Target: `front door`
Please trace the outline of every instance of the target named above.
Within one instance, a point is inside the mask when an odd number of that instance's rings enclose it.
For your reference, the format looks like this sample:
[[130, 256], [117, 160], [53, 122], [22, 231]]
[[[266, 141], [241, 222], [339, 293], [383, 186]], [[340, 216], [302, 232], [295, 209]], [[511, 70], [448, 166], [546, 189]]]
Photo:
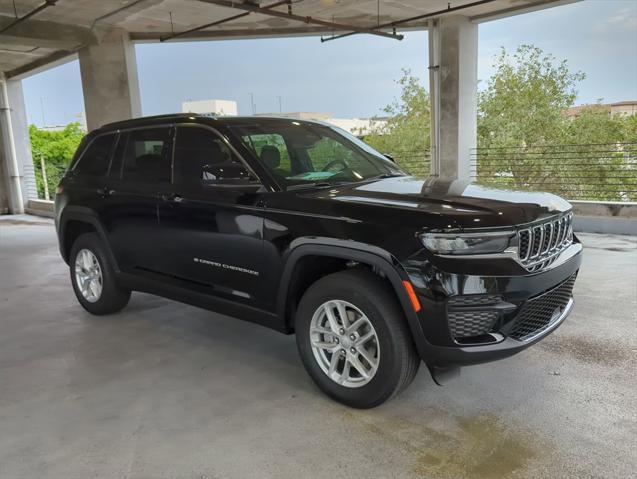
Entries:
[[163, 254], [158, 267], [166, 274], [189, 283], [192, 288], [247, 305], [260, 307], [258, 298], [262, 280], [263, 216], [259, 201], [261, 186], [220, 135], [211, 128], [195, 124], [176, 127], [172, 190], [161, 197], [159, 204], [160, 235], [157, 239], [162, 243]]

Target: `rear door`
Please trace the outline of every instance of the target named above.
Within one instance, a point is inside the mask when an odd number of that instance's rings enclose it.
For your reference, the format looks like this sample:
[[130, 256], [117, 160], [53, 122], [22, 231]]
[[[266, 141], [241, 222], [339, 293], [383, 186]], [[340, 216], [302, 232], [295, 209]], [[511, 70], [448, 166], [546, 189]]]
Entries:
[[104, 222], [108, 229], [112, 247], [120, 268], [124, 271], [137, 273], [154, 272], [159, 258], [162, 253], [162, 245], [157, 244], [158, 224], [158, 202], [160, 197], [170, 189], [172, 140], [173, 131], [171, 125], [133, 129], [120, 132], [119, 138], [111, 166], [107, 188], [104, 194], [105, 211]]
[[99, 135], [89, 140], [82, 154], [65, 178], [66, 190], [71, 197], [69, 202], [74, 205], [80, 205], [96, 213], [101, 218], [104, 212], [103, 194], [108, 182], [108, 171], [117, 135], [116, 131]]
[[174, 154], [172, 190], [163, 196], [159, 205], [161, 232], [158, 238], [163, 251], [159, 268], [166, 274], [187, 282], [192, 287], [220, 297], [248, 305], [259, 306], [262, 276], [263, 220], [260, 198], [262, 189], [255, 176], [220, 134], [211, 128], [195, 124], [177, 126]]

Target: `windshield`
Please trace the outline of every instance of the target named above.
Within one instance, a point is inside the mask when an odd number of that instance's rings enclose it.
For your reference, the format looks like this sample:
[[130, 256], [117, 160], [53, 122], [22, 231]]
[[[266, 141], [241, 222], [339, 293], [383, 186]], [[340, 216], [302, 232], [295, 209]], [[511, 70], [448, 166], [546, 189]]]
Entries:
[[334, 184], [345, 182], [358, 182], [373, 178], [385, 176], [401, 176], [405, 174], [397, 165], [361, 141], [344, 132], [342, 133], [331, 127], [318, 124], [293, 121], [251, 123], [230, 126], [234, 134], [254, 153], [256, 157], [275, 177], [286, 188], [303, 185]]

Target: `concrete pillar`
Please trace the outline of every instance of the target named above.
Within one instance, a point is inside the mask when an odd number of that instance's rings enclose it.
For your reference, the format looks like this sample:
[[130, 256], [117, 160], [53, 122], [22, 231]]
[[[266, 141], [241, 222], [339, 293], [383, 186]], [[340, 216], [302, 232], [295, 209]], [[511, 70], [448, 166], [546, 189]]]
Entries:
[[449, 179], [472, 180], [471, 154], [477, 143], [477, 67], [478, 27], [463, 16], [449, 16], [432, 22], [429, 29], [429, 44], [432, 128], [432, 174]]
[[87, 125], [89, 131], [110, 122], [141, 116], [141, 108], [135, 51], [127, 33], [120, 30], [110, 30], [101, 33], [97, 42], [81, 49], [79, 53], [79, 59]]
[[0, 215], [7, 214], [9, 213], [9, 206], [10, 200], [9, 196], [10, 186], [10, 178], [7, 171], [6, 172], [4, 149], [3, 137], [0, 130]]
[[0, 170], [1, 186], [4, 190], [4, 194], [0, 194], [0, 211], [6, 209], [15, 214], [23, 213], [29, 199], [37, 199], [37, 193], [26, 112], [21, 80], [0, 80], [0, 126], [0, 158], [3, 164]]

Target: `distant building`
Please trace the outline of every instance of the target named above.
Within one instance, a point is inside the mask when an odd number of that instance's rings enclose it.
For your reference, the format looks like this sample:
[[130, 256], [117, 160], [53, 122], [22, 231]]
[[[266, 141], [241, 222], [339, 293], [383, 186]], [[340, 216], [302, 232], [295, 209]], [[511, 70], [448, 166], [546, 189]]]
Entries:
[[[86, 117], [83, 112], [75, 114], [76, 120], [72, 123], [79, 123], [79, 126], [82, 131], [85, 132], [87, 131]], [[65, 130], [64, 129], [69, 125], [65, 124], [66, 125], [44, 125], [38, 128], [45, 131], [52, 131], [52, 132]]]
[[387, 123], [385, 119], [367, 118], [332, 118], [331, 114], [319, 112], [288, 112], [286, 113], [262, 113], [254, 115], [256, 116], [262, 116], [277, 117], [304, 120], [309, 120], [320, 121], [334, 125], [348, 132], [353, 135], [360, 137], [368, 135], [383, 128]]
[[637, 101], [624, 101], [610, 104], [611, 110], [611, 116], [616, 114], [629, 116], [632, 115], [637, 114]]
[[376, 132], [380, 132], [388, 122], [384, 119], [356, 118], [349, 119], [335, 118], [330, 118], [325, 121], [349, 132], [349, 133], [358, 137], [363, 137]]
[[576, 118], [580, 116], [584, 110], [591, 110], [600, 113], [606, 113], [610, 115], [622, 115], [629, 116], [637, 113], [637, 101], [624, 101], [620, 102], [603, 104], [602, 103], [578, 105], [568, 108], [565, 115], [570, 118]]
[[194, 113], [204, 115], [227, 116], [237, 116], [238, 112], [237, 105], [237, 101], [213, 99], [211, 100], [189, 101], [182, 102], [182, 113]]
[[317, 112], [287, 112], [283, 113], [258, 113], [253, 116], [266, 117], [277, 117], [293, 119], [302, 120], [307, 120], [324, 121], [331, 118], [331, 114], [327, 113]]

